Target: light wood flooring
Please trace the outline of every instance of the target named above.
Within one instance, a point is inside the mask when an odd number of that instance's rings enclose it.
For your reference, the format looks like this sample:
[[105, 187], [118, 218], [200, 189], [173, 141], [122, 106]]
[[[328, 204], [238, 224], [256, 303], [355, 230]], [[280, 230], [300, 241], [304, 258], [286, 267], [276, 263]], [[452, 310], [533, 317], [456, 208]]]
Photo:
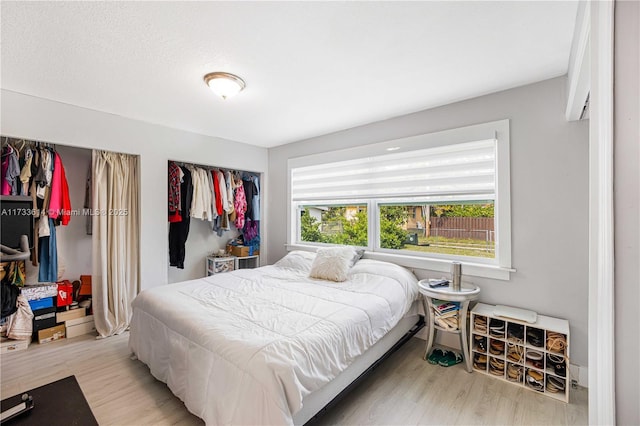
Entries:
[[[413, 338], [382, 364], [353, 391], [324, 414], [312, 425], [343, 425], [492, 424], [587, 424], [587, 392], [585, 388], [571, 389], [571, 404], [566, 404], [478, 373], [469, 374], [459, 365], [447, 368], [431, 365], [421, 359], [425, 341]], [[41, 345], [33, 344], [25, 351], [1, 355], [0, 383], [2, 399], [74, 374], [100, 425], [203, 425], [203, 421], [189, 413], [179, 399], [174, 396], [165, 384], [154, 379], [145, 365], [131, 358], [127, 345], [128, 333], [107, 339], [97, 340], [88, 335]]]

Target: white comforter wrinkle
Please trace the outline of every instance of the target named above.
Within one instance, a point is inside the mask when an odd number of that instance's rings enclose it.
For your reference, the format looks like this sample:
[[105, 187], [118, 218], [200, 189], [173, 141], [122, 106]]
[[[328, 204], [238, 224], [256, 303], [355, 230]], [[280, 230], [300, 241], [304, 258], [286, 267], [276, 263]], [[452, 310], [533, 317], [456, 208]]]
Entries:
[[130, 347], [140, 360], [148, 364], [154, 376], [167, 383], [172, 391], [185, 402], [187, 408], [210, 424], [290, 424], [294, 413], [300, 409], [305, 396], [319, 389], [339, 374], [397, 323], [417, 296], [417, 279], [397, 266], [361, 261], [352, 268], [353, 277], [341, 284], [313, 281], [303, 272], [294, 272], [275, 266], [241, 270], [197, 280], [145, 290], [134, 300], [130, 339]]
[[[271, 302], [285, 309], [317, 319], [319, 321], [328, 322], [336, 326], [340, 325], [330, 319], [321, 317], [310, 313], [275, 302]], [[275, 330], [268, 329], [261, 324], [253, 324], [273, 333], [279, 334], [281, 337], [285, 338], [290, 337]], [[184, 292], [180, 292], [183, 294], [202, 304], [204, 304], [203, 300], [196, 298], [192, 295]], [[335, 304], [342, 304], [341, 302], [329, 299], [322, 299]], [[257, 294], [252, 297], [266, 301], [270, 301], [268, 299], [262, 298]], [[280, 290], [296, 293], [294, 290], [284, 288]], [[349, 305], [343, 304], [345, 306], [355, 309], [359, 309], [358, 307], [354, 307]], [[363, 313], [367, 315], [370, 319], [365, 309], [361, 309]], [[242, 316], [242, 312], [233, 312], [238, 315]], [[318, 323], [310, 324], [307, 329]], [[209, 284], [215, 286], [215, 283]], [[220, 309], [226, 310], [221, 307]], [[304, 294], [303, 292], [298, 294]], [[248, 317], [242, 317], [246, 319]], [[217, 286], [223, 288], [223, 287]]]
[[[369, 319], [371, 326], [371, 318], [369, 314], [365, 309], [355, 306], [349, 305], [345, 303], [335, 300], [326, 298], [316, 297], [319, 299], [332, 303], [336, 304], [340, 304], [346, 307], [352, 308], [353, 309], [357, 309], [363, 312]], [[289, 289], [282, 289], [291, 293], [304, 294], [306, 293], [299, 292]], [[306, 314], [307, 313], [297, 310], [302, 314]], [[346, 291], [343, 289], [338, 289], [341, 291]], [[324, 318], [324, 320], [331, 321], [325, 318]]]

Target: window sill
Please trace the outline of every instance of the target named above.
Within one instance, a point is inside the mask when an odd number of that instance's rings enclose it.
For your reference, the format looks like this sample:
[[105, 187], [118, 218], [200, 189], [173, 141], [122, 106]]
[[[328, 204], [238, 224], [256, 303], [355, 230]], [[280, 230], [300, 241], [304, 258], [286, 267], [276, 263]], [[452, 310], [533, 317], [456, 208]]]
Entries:
[[[426, 270], [446, 273], [450, 272], [451, 261], [429, 258], [366, 251], [363, 257], [368, 259], [372, 259], [390, 262], [409, 268]], [[515, 269], [491, 265], [467, 262], [462, 262], [463, 275], [509, 281], [511, 272], [516, 272]], [[318, 246], [314, 245], [292, 244], [286, 244], [287, 250], [293, 250], [316, 251]]]

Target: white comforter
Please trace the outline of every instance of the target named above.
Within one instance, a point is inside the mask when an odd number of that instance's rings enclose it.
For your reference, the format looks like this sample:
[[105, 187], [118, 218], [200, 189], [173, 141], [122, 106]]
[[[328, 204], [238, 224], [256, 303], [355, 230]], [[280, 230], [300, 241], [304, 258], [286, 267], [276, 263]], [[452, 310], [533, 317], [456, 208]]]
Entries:
[[416, 277], [405, 269], [392, 264], [363, 259], [351, 269], [349, 281], [339, 283], [310, 279], [305, 271], [276, 266], [240, 270], [196, 280], [163, 286], [143, 291], [134, 301], [129, 346], [141, 361], [147, 364], [155, 377], [167, 384], [174, 394], [180, 398], [191, 412], [205, 420], [207, 424], [292, 424], [292, 415], [301, 408], [304, 397], [333, 379], [355, 359], [375, 343], [401, 319], [418, 295]]

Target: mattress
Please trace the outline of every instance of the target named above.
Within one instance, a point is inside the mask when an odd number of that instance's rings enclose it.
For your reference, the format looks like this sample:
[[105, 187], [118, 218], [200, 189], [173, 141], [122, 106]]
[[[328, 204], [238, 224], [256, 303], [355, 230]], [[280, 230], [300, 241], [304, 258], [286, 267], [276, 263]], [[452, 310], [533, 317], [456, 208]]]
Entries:
[[302, 408], [304, 398], [330, 382], [395, 326], [419, 295], [416, 277], [404, 268], [385, 262], [363, 259], [352, 267], [347, 281], [339, 283], [308, 278], [307, 270], [283, 265], [241, 270], [200, 279], [145, 290], [134, 300], [129, 346], [138, 359], [148, 365], [153, 376], [165, 383], [190, 411], [210, 424], [293, 424], [292, 416]]

